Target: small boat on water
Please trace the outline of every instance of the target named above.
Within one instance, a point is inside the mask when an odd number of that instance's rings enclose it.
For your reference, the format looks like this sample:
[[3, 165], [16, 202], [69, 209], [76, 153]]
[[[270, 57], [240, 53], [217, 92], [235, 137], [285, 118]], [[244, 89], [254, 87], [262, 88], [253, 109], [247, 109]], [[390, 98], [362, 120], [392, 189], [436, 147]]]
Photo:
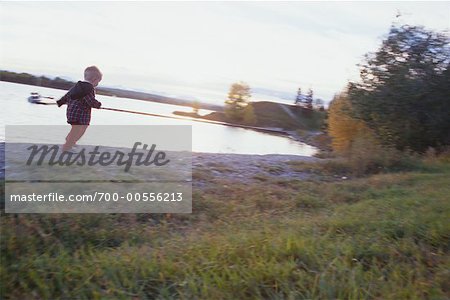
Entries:
[[30, 96], [28, 98], [28, 102], [35, 104], [56, 104], [56, 102], [54, 98], [52, 97], [45, 97], [36, 92], [32, 92]]

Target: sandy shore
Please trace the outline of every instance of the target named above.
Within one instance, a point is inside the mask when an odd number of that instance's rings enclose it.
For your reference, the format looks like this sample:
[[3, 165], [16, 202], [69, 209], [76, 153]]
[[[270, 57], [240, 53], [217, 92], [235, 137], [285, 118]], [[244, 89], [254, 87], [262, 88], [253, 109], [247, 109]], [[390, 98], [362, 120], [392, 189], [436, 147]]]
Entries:
[[311, 162], [321, 160], [314, 157], [294, 155], [269, 154], [265, 155], [235, 154], [208, 153], [192, 153], [192, 165], [193, 169], [211, 169], [213, 176], [219, 176], [238, 179], [245, 179], [258, 174], [260, 175], [286, 177], [290, 177], [300, 175], [289, 167], [289, 162], [296, 161], [306, 161]]
[[[268, 177], [305, 179], [309, 177], [308, 173], [294, 170], [291, 166], [290, 162], [297, 161], [309, 161], [307, 162], [319, 161], [320, 159], [313, 157], [290, 155], [271, 154], [265, 155], [233, 154], [213, 153], [206, 153], [192, 152], [193, 187], [202, 187], [212, 180], [223, 179], [227, 181], [235, 181], [248, 183], [260, 180], [261, 178]], [[5, 144], [0, 142], [0, 178], [4, 178], [5, 174], [5, 161], [4, 156]]]
[[230, 154], [198, 153], [192, 153], [192, 160], [193, 182], [193, 188], [202, 188], [207, 186], [208, 182], [222, 180], [229, 182], [238, 182], [245, 183], [260, 182], [269, 178], [290, 179], [308, 179], [312, 174], [296, 170], [292, 167], [291, 162], [298, 161], [304, 161], [309, 162], [320, 161], [319, 158], [293, 155], [280, 155], [276, 154], [260, 155]]

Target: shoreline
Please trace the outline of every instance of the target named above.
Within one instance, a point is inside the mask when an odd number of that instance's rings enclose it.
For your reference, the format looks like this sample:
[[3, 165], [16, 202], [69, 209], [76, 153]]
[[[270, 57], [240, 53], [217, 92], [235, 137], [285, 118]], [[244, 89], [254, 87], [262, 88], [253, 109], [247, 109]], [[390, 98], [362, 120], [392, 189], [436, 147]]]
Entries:
[[193, 188], [203, 189], [208, 187], [208, 184], [220, 183], [233, 184], [233, 182], [237, 182], [246, 184], [259, 183], [272, 179], [279, 179], [306, 180], [315, 176], [306, 170], [299, 171], [295, 166], [295, 163], [313, 163], [322, 161], [322, 159], [311, 156], [290, 155], [280, 154], [267, 154], [263, 155], [249, 154], [202, 153], [197, 152], [192, 154], [192, 180]]
[[[201, 115], [191, 112], [177, 111], [173, 111], [172, 114], [194, 121], [203, 122], [241, 128], [249, 129], [275, 135], [288, 137], [292, 140], [316, 147], [319, 153], [326, 153], [331, 151], [329, 138], [324, 132], [319, 129], [313, 129], [311, 128], [307, 129], [300, 127], [292, 127], [292, 124], [283, 123], [283, 124], [270, 122], [265, 124], [270, 126], [263, 126], [264, 122], [260, 125], [251, 125], [243, 124], [238, 122], [234, 123], [226, 122], [222, 116], [223, 114], [219, 112], [215, 112], [205, 115]], [[258, 101], [253, 104], [258, 105]], [[285, 110], [282, 110], [283, 114], [285, 114]], [[285, 108], [279, 104], [280, 107]]]
[[[234, 181], [238, 181], [242, 183], [261, 182], [268, 178], [275, 177], [281, 179], [299, 179], [303, 180], [309, 178], [311, 174], [307, 172], [297, 170], [291, 166], [291, 162], [320, 162], [322, 159], [312, 156], [306, 156], [287, 154], [246, 154], [224, 153], [192, 152], [192, 182], [194, 188], [202, 188], [207, 187], [208, 183], [217, 180]], [[0, 142], [0, 179], [5, 179], [5, 142]]]

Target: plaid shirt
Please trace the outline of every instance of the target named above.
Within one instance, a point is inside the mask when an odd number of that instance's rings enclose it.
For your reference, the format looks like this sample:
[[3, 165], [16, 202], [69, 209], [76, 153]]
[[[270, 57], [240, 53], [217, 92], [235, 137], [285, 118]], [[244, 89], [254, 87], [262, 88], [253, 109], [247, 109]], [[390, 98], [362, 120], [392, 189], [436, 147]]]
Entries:
[[67, 104], [67, 109], [66, 113], [67, 119], [67, 123], [77, 125], [89, 125], [91, 117], [91, 108], [100, 108], [101, 103], [95, 99], [95, 92], [93, 88], [90, 93], [81, 98], [77, 99], [71, 99], [70, 95], [70, 91], [63, 96], [58, 102], [58, 106], [65, 104]]

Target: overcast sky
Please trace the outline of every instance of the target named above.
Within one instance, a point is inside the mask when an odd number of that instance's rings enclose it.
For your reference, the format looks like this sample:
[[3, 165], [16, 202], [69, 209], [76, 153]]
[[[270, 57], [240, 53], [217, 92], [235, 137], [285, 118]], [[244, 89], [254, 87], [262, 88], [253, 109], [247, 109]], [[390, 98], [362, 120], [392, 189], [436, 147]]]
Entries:
[[[101, 85], [126, 87], [179, 95], [204, 96], [210, 98], [201, 100], [222, 102], [231, 83], [240, 80], [246, 81], [252, 87], [295, 93], [298, 87], [314, 89], [317, 96], [328, 100], [358, 75], [357, 63], [361, 62], [365, 53], [376, 50], [393, 21], [423, 26], [441, 31], [450, 29], [450, 2], [68, 2], [2, 2], [0, 4], [0, 57], [1, 69], [20, 71], [79, 79], [85, 66], [98, 65], [104, 73], [104, 80]], [[396, 18], [398, 11], [402, 15]]]

